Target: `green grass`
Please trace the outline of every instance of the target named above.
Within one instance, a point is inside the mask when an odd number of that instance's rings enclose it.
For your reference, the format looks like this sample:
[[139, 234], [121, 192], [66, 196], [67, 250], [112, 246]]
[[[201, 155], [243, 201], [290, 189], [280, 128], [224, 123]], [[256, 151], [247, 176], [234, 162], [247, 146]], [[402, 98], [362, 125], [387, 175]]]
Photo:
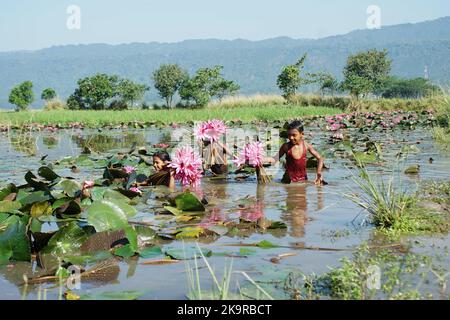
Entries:
[[210, 119], [220, 119], [226, 121], [241, 121], [245, 123], [258, 120], [272, 121], [275, 120], [286, 120], [301, 117], [319, 115], [319, 116], [339, 114], [343, 111], [337, 108], [319, 107], [309, 107], [282, 105], [268, 105], [262, 108], [245, 107], [234, 109], [211, 108], [201, 109], [146, 110], [104, 111], [69, 111], [69, 110], [57, 111], [0, 112], [0, 124], [4, 125], [19, 126], [29, 123], [37, 123], [45, 125], [67, 125], [74, 122], [78, 122], [90, 127], [112, 125], [135, 122], [154, 123], [168, 124], [173, 123], [185, 123], [191, 121], [202, 121]]

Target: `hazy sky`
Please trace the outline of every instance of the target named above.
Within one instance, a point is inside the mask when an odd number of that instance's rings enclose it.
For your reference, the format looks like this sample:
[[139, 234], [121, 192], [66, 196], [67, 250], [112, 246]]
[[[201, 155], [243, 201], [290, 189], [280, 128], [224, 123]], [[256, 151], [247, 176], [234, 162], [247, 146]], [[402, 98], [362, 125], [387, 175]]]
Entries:
[[[366, 28], [366, 22], [369, 16], [366, 11], [369, 5], [378, 5], [381, 10], [381, 25], [388, 25], [429, 20], [450, 15], [450, 0], [316, 0], [312, 1], [294, 0], [135, 0], [2, 0], [0, 6], [0, 51], [23, 50], [38, 49], [55, 45], [87, 43], [108, 43], [112, 44], [136, 42], [174, 42], [189, 39], [201, 39], [208, 38], [231, 39], [239, 38], [256, 40], [280, 36], [288, 36], [294, 38], [315, 38], [345, 33], [355, 29]], [[80, 7], [81, 29], [69, 30], [66, 23], [69, 17], [67, 9], [71, 4]]]

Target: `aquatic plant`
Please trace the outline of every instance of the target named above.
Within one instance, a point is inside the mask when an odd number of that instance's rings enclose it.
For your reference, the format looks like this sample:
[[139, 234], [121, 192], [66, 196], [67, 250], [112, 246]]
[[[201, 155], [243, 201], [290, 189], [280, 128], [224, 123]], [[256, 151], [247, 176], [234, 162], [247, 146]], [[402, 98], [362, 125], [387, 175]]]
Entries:
[[202, 175], [202, 160], [194, 151], [190, 146], [185, 146], [176, 150], [174, 160], [167, 166], [175, 170], [175, 179], [181, 181], [183, 186], [190, 186], [197, 187], [200, 183]]
[[217, 142], [222, 135], [226, 133], [227, 128], [223, 121], [215, 119], [198, 124], [194, 131], [194, 134], [197, 140], [208, 140], [211, 142]]

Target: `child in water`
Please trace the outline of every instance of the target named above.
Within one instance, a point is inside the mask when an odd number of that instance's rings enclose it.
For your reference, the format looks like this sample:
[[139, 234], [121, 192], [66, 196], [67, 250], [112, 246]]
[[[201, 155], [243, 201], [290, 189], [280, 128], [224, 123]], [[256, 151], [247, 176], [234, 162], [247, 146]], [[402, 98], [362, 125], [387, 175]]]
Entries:
[[274, 158], [267, 158], [268, 162], [275, 163], [286, 154], [286, 171], [282, 180], [283, 183], [294, 183], [308, 180], [307, 173], [307, 152], [313, 155], [318, 161], [317, 172], [317, 176], [314, 183], [321, 186], [324, 182], [322, 176], [323, 160], [319, 153], [315, 150], [311, 144], [307, 143], [304, 139], [304, 128], [301, 121], [294, 121], [288, 125], [288, 136], [289, 142], [283, 144], [278, 153]]
[[153, 154], [153, 166], [156, 172], [147, 179], [147, 181], [138, 185], [164, 185], [170, 188], [170, 189], [174, 189], [175, 187], [174, 171], [167, 166], [171, 160], [169, 154], [165, 151], [159, 151]]

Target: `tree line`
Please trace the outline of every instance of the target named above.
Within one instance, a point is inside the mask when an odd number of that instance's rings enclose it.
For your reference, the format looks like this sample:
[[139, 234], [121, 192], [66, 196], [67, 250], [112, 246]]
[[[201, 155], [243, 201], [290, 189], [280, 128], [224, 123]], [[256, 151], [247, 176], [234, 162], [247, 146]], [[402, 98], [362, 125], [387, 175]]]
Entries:
[[[407, 79], [395, 78], [390, 75], [392, 63], [388, 56], [387, 50], [377, 50], [373, 49], [349, 56], [343, 71], [343, 81], [339, 81], [330, 73], [326, 72], [308, 73], [303, 71], [308, 54], [303, 55], [295, 64], [284, 67], [277, 78], [277, 86], [283, 92], [283, 96], [288, 102], [295, 96], [302, 86], [315, 84], [322, 95], [333, 95], [337, 93], [348, 93], [356, 99], [370, 95], [386, 98], [421, 98], [440, 89], [423, 78]], [[223, 66], [217, 66], [210, 68], [200, 68], [192, 75], [176, 64], [163, 64], [151, 76], [154, 83], [154, 87], [163, 100], [166, 108], [174, 108], [174, 98], [177, 94], [181, 98], [177, 106], [184, 107], [205, 107], [213, 98], [221, 101], [224, 97], [234, 95], [240, 90], [240, 86], [232, 80], [225, 79], [222, 74]], [[111, 109], [118, 110], [127, 109], [142, 101], [150, 87], [118, 76], [99, 73], [93, 76], [83, 78], [77, 81], [77, 87], [67, 100], [67, 108], [74, 110], [98, 110]], [[25, 81], [12, 89], [8, 101], [15, 106], [17, 111], [26, 110], [34, 101], [33, 84], [29, 81]], [[48, 103], [57, 99], [57, 94], [53, 88], [46, 88], [41, 94], [41, 99]]]

